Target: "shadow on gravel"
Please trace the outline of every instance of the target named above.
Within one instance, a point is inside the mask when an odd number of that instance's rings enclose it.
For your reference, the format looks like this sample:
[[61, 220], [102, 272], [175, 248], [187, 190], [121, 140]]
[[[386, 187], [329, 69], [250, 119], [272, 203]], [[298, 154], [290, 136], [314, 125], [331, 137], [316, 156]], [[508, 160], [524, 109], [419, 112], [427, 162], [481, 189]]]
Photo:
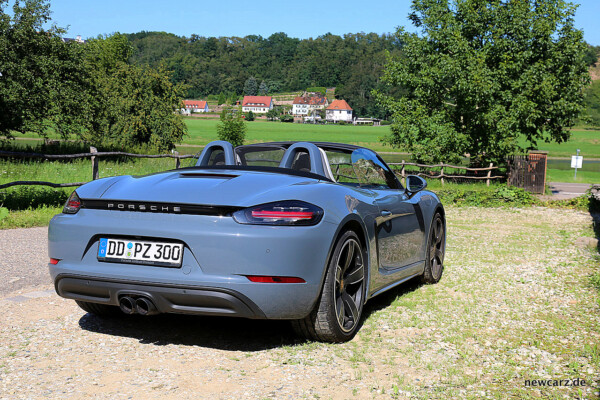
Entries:
[[[122, 315], [118, 314], [113, 317], [103, 318], [87, 313], [79, 319], [79, 324], [82, 329], [92, 332], [136, 339], [141, 343], [161, 346], [170, 344], [205, 347], [224, 350], [252, 352], [298, 344], [307, 342], [295, 335], [288, 321], [265, 320], [252, 320], [239, 318], [194, 316], [188, 315], [166, 314], [144, 317], [137, 315]], [[376, 311], [389, 307], [396, 298], [419, 288], [421, 285], [418, 279], [413, 279], [368, 301], [364, 309], [361, 325]]]
[[223, 350], [254, 352], [303, 342], [295, 336], [288, 321], [251, 320], [242, 318], [210, 317], [170, 314], [161, 314], [149, 317], [120, 315], [110, 318], [103, 318], [87, 313], [80, 318], [79, 324], [82, 329], [93, 332], [137, 339], [141, 343], [161, 346], [170, 344], [206, 347]]
[[372, 313], [381, 310], [390, 306], [397, 298], [419, 289], [423, 285], [418, 278], [414, 278], [377, 296], [368, 301], [364, 308], [362, 321], [366, 321]]

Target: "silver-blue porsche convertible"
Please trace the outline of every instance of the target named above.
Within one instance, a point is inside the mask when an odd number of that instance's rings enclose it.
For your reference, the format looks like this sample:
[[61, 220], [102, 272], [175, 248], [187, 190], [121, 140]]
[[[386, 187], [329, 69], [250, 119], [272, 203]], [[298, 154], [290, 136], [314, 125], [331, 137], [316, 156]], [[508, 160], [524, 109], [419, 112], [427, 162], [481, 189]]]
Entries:
[[79, 187], [69, 198], [62, 213], [53, 218], [49, 226], [49, 269], [58, 295], [74, 300], [85, 311], [102, 316], [118, 313], [149, 315], [160, 313], [177, 313], [291, 320], [297, 333], [311, 340], [338, 342], [350, 340], [359, 328], [363, 306], [367, 300], [409, 279], [418, 278], [425, 283], [437, 283], [442, 276], [446, 233], [444, 208], [435, 194], [425, 189], [426, 181], [417, 176], [407, 176], [405, 188], [378, 154], [366, 148], [342, 144], [318, 142], [274, 142], [233, 147], [229, 142], [215, 141], [205, 147], [194, 166], [143, 176], [119, 176], [96, 180]]

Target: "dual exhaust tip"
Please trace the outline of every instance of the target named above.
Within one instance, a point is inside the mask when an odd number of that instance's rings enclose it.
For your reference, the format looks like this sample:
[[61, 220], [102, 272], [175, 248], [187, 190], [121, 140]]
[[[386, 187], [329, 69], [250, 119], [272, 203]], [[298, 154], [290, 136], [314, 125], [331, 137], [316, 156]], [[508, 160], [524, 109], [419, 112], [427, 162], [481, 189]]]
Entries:
[[119, 306], [122, 312], [126, 314], [135, 314], [137, 313], [141, 315], [146, 316], [158, 314], [158, 311], [152, 300], [146, 297], [142, 296], [136, 298], [129, 296], [122, 296], [119, 301]]

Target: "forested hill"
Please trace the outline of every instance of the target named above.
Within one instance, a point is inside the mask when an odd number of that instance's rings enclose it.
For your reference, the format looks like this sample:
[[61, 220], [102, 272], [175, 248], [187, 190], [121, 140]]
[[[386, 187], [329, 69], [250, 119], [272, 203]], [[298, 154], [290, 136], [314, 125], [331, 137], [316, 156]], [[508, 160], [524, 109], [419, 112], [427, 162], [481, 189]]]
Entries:
[[245, 81], [253, 75], [260, 84], [263, 80], [272, 92], [302, 90], [312, 86], [336, 87], [336, 95], [345, 98], [359, 115], [376, 115], [380, 113], [371, 97], [371, 90], [378, 85], [387, 50], [394, 54], [400, 52], [400, 44], [393, 34], [360, 33], [341, 36], [330, 34], [308, 39], [291, 38], [284, 33], [276, 33], [266, 38], [253, 35], [242, 37], [205, 37], [193, 35], [189, 38], [163, 32], [142, 32], [127, 35], [135, 49], [132, 62], [136, 64], [149, 64], [153, 66], [163, 63], [173, 72], [173, 80], [189, 85], [188, 98], [200, 98], [210, 94], [229, 93], [242, 94]]

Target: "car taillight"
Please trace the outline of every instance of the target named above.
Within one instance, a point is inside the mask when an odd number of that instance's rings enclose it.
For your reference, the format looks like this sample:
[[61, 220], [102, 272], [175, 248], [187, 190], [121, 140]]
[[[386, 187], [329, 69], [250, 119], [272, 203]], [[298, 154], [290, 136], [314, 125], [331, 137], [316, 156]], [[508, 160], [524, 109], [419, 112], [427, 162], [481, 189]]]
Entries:
[[237, 211], [232, 215], [237, 223], [245, 224], [274, 225], [315, 225], [320, 221], [323, 215], [323, 210], [316, 206], [306, 202], [295, 200], [290, 200], [264, 204]]
[[81, 207], [81, 201], [76, 192], [75, 190], [70, 196], [65, 205], [63, 209], [63, 213], [68, 214], [74, 214], [78, 212]]

